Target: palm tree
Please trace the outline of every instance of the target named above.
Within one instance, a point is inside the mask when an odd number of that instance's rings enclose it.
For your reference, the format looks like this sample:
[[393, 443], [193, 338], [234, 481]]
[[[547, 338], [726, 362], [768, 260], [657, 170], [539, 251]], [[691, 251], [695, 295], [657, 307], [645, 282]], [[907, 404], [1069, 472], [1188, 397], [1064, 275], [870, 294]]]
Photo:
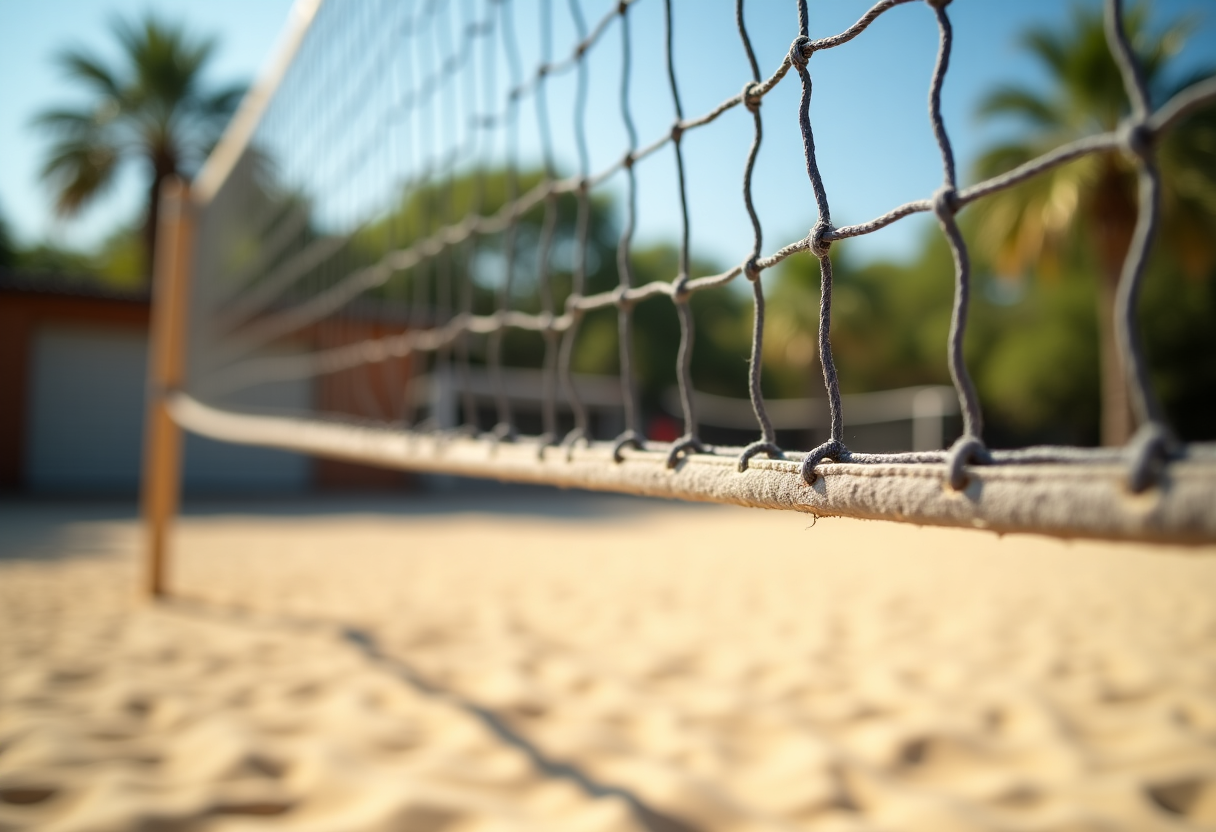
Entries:
[[150, 14], [137, 21], [114, 20], [110, 28], [121, 47], [121, 60], [111, 64], [81, 49], [67, 49], [55, 58], [68, 77], [89, 94], [91, 100], [82, 107], [49, 109], [36, 116], [35, 125], [52, 137], [41, 176], [54, 190], [56, 211], [65, 216], [78, 212], [108, 188], [122, 165], [139, 159], [148, 177], [147, 205], [143, 233], [146, 271], [150, 271], [156, 236], [156, 220], [162, 183], [168, 176], [186, 176], [195, 171], [217, 139], [243, 93], [243, 87], [231, 86], [214, 90], [204, 88], [203, 72], [215, 50], [215, 39], [190, 37], [181, 25], [167, 23]]
[[[987, 197], [978, 205], [977, 243], [993, 256], [999, 273], [1018, 276], [1033, 264], [1047, 276], [1059, 270], [1061, 258], [1077, 250], [1077, 243], [1092, 256], [1099, 272], [1098, 304], [1102, 393], [1101, 434], [1103, 445], [1123, 445], [1133, 430], [1126, 380], [1120, 365], [1114, 330], [1115, 291], [1136, 220], [1137, 203], [1134, 167], [1119, 152], [1090, 155], [1041, 175], [1016, 188]], [[996, 89], [980, 104], [981, 118], [1012, 117], [1026, 128], [1022, 138], [992, 148], [980, 158], [975, 170], [981, 179], [1004, 172], [1053, 148], [1086, 135], [1115, 130], [1130, 110], [1120, 75], [1106, 44], [1101, 11], [1074, 5], [1068, 27], [1036, 27], [1023, 34], [1021, 43], [1049, 73], [1052, 85], [1042, 90], [1012, 84]], [[1210, 108], [1186, 120], [1164, 139], [1158, 151], [1165, 184], [1161, 230], [1168, 249], [1182, 269], [1195, 276], [1207, 275], [1216, 256], [1216, 117]], [[1183, 21], [1155, 35], [1147, 30], [1143, 6], [1126, 17], [1133, 43], [1157, 106], [1174, 91], [1164, 86], [1170, 61], [1177, 54], [1191, 28]]]

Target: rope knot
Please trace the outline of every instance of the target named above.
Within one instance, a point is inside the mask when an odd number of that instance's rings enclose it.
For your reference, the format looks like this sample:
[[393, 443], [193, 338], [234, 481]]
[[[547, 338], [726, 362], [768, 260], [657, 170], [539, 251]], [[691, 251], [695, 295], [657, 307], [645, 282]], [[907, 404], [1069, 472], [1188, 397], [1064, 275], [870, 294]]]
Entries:
[[1166, 427], [1159, 423], [1150, 421], [1141, 426], [1133, 436], [1125, 449], [1129, 464], [1128, 486], [1133, 493], [1140, 493], [1159, 483], [1170, 458], [1176, 456], [1175, 441]]
[[754, 282], [760, 278], [761, 272], [757, 264], [757, 257], [752, 255], [743, 266], [743, 272], [748, 280]]
[[805, 485], [813, 486], [820, 475], [816, 470], [817, 466], [825, 460], [846, 461], [850, 457], [850, 453], [844, 443], [837, 439], [831, 439], [826, 442], [804, 456], [800, 468], [800, 472]]
[[674, 301], [679, 302], [684, 302], [693, 294], [688, 290], [687, 286], [689, 279], [687, 274], [681, 272], [672, 283], [672, 296]]
[[670, 135], [673, 142], [679, 144], [685, 129], [683, 125], [680, 121], [676, 121], [672, 126]]
[[831, 240], [826, 239], [826, 235], [833, 229], [830, 224], [825, 218], [820, 218], [812, 228], [808, 237], [810, 245], [809, 247], [812, 254], [819, 258], [827, 257], [831, 244]]
[[1151, 130], [1147, 125], [1142, 123], [1127, 122], [1120, 126], [1119, 133], [1120, 143], [1126, 153], [1138, 159], [1148, 161], [1153, 148], [1154, 136]]
[[629, 4], [629, 0], [619, 0], [617, 8], [617, 14], [622, 15], [626, 14]]
[[759, 82], [752, 81], [745, 84], [741, 95], [741, 99], [743, 104], [747, 110], [754, 114], [759, 112], [762, 99]]
[[590, 180], [584, 176], [579, 178], [575, 189], [577, 194], [587, 194], [590, 189]]
[[958, 211], [958, 199], [956, 189], [950, 185], [944, 185], [935, 192], [933, 198], [934, 212], [940, 216], [950, 216], [954, 214]]
[[801, 35], [793, 41], [790, 49], [789, 56], [792, 65], [801, 71], [806, 68], [809, 57], [804, 51], [810, 42], [809, 36]]
[[635, 162], [634, 152], [632, 150], [626, 152], [621, 162], [622, 166], [626, 171], [632, 168]]
[[991, 463], [991, 455], [982, 439], [977, 436], [964, 434], [949, 449], [946, 460], [948, 484], [953, 491], [962, 491], [968, 486], [969, 478], [964, 467], [969, 464], [976, 465]]
[[614, 303], [620, 309], [630, 309], [634, 304], [633, 300], [629, 298], [627, 286], [618, 286], [613, 292]]

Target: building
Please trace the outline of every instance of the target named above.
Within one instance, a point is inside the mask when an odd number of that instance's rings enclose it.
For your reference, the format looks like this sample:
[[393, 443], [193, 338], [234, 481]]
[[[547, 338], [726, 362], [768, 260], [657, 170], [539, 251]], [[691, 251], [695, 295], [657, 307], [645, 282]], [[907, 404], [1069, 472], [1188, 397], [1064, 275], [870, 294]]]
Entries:
[[[135, 493], [141, 470], [150, 302], [146, 291], [121, 291], [91, 281], [48, 275], [19, 274], [0, 270], [0, 490], [34, 493]], [[277, 450], [229, 445], [188, 434], [185, 439], [184, 487], [189, 492], [301, 491], [318, 487], [391, 487], [408, 482], [401, 473], [312, 458]], [[308, 403], [313, 391], [307, 381], [280, 394]]]

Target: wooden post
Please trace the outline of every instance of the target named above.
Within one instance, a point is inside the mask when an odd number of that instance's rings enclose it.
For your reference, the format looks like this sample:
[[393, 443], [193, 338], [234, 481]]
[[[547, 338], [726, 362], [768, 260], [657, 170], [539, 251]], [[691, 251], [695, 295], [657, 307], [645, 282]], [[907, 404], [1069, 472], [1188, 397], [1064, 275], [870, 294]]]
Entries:
[[187, 304], [192, 243], [192, 214], [188, 187], [181, 179], [166, 180], [162, 193], [153, 276], [141, 503], [146, 530], [145, 566], [141, 594], [154, 600], [167, 594], [168, 537], [172, 522], [178, 510], [181, 485], [182, 438], [180, 429], [170, 416], [167, 407], [167, 395], [180, 387], [184, 379], [184, 353], [187, 318]]

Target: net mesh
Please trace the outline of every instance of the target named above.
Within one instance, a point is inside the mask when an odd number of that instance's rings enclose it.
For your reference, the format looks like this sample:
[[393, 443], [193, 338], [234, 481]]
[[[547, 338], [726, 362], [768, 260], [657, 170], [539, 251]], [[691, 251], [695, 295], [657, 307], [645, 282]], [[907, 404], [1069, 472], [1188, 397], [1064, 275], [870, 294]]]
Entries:
[[[622, 0], [594, 18], [579, 0], [522, 6], [511, 0], [329, 2], [303, 10], [309, 19], [271, 88], [261, 88], [198, 182], [198, 241], [191, 295], [191, 395], [230, 411], [284, 407], [317, 420], [370, 420], [402, 434], [469, 435], [489, 443], [529, 443], [544, 460], [606, 438], [618, 463], [633, 449], [659, 450], [671, 470], [693, 456], [728, 456], [744, 472], [761, 458], [792, 461], [805, 485], [814, 485], [826, 464], [922, 466], [941, 472], [948, 489], [962, 491], [978, 467], [1088, 464], [1120, 467], [1132, 493], [1158, 486], [1173, 461], [1210, 458], [1210, 449], [1174, 440], [1150, 385], [1134, 319], [1145, 263], [1158, 221], [1161, 183], [1154, 155], [1156, 140], [1193, 111], [1216, 100], [1216, 83], [1203, 81], [1153, 110], [1115, 0], [1106, 1], [1107, 38], [1132, 107], [1119, 130], [1075, 141], [998, 177], [961, 188], [940, 101], [954, 40], [947, 0], [928, 0], [939, 34], [936, 62], [929, 81], [929, 116], [942, 167], [941, 185], [931, 197], [903, 204], [868, 222], [835, 226], [814, 142], [811, 57], [859, 38], [877, 18], [912, 0], [881, 0], [839, 35], [811, 39], [806, 0], [797, 0], [797, 35], [784, 55], [758, 57], [749, 38], [744, 0], [734, 4], [738, 45], [750, 70], [738, 93], [699, 114], [686, 112], [676, 57], [672, 0]], [[962, 352], [972, 278], [968, 249], [955, 215], [969, 204], [1090, 153], [1122, 152], [1135, 164], [1140, 212], [1118, 290], [1115, 328], [1139, 430], [1125, 449], [1046, 447], [991, 452], [984, 443], [982, 410]], [[946, 450], [871, 455], [851, 451], [829, 336], [833, 301], [832, 244], [877, 231], [917, 212], [934, 215], [954, 255], [954, 302], [946, 352], [963, 434]], [[821, 281], [817, 344], [829, 414], [827, 440], [803, 454], [781, 448], [760, 387], [765, 330], [764, 273], [794, 255], [817, 258]], [[691, 368], [696, 327], [692, 298], [749, 284], [753, 311], [747, 376], [756, 440], [741, 448], [710, 447], [699, 435]], [[752, 122], [751, 144], [742, 160], [742, 201], [753, 237], [736, 266], [700, 276], [693, 256], [685, 150], [688, 140], [733, 117]], [[782, 85], [798, 85], [797, 117], [814, 211], [805, 237], [768, 250], [752, 184], [763, 145], [764, 103]], [[680, 335], [675, 371], [682, 428], [674, 441], [658, 442], [644, 431], [637, 379], [636, 309], [656, 297], [673, 304]], [[645, 283], [635, 278], [642, 162], [669, 153], [678, 245], [674, 274]], [[642, 135], [636, 106], [639, 9], [649, 2], [660, 21], [663, 77], [642, 80], [665, 88], [675, 120], [652, 135]], [[615, 317], [619, 393], [607, 393], [573, 371], [581, 337], [591, 316]], [[538, 413], [522, 431], [519, 402], [532, 396]], [[620, 196], [619, 226], [606, 222], [607, 193]], [[606, 133], [624, 138], [614, 157], [597, 151]], [[768, 76], [761, 71], [764, 57], [778, 64]], [[612, 249], [615, 263], [590, 262]], [[604, 228], [615, 228], [615, 240], [598, 240]], [[806, 205], [803, 189], [788, 208]], [[519, 355], [534, 372], [524, 380]]]

